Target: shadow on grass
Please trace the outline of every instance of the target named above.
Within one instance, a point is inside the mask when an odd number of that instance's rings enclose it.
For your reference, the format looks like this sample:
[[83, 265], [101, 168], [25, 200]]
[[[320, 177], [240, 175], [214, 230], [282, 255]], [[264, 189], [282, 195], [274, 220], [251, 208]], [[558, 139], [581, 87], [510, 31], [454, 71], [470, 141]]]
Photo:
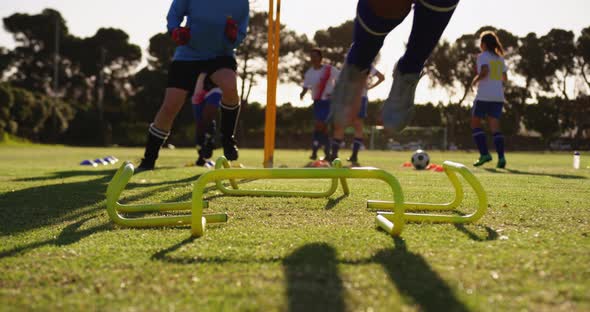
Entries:
[[[455, 228], [461, 232], [465, 234], [471, 239], [475, 241], [481, 242], [486, 241], [492, 241], [498, 239], [499, 235], [496, 231], [486, 225], [484, 228], [487, 233], [486, 237], [482, 237], [477, 233], [469, 229], [463, 224], [454, 224]], [[481, 228], [481, 226], [474, 226], [477, 227]]]
[[394, 238], [395, 249], [390, 249], [382, 250], [374, 256], [374, 262], [380, 263], [385, 269], [394, 285], [396, 286], [402, 296], [407, 298], [418, 306], [420, 311], [470, 311], [455, 295], [453, 291], [450, 287], [437, 272], [433, 270], [423, 257], [417, 254], [408, 251], [404, 240], [400, 238]]
[[34, 249], [44, 246], [50, 245], [59, 246], [64, 246], [76, 243], [86, 237], [99, 232], [112, 229], [112, 224], [103, 224], [91, 227], [83, 230], [79, 230], [82, 225], [95, 217], [88, 217], [66, 226], [56, 238], [24, 245], [0, 252], [0, 259], [22, 254]]
[[286, 278], [286, 286], [288, 301], [288, 311], [345, 311], [345, 304], [343, 298], [343, 283], [340, 277], [338, 269], [338, 261], [336, 257], [336, 252], [332, 246], [324, 243], [313, 243], [298, 248], [283, 261], [283, 266]]
[[521, 175], [540, 176], [544, 176], [562, 179], [587, 179], [587, 177], [578, 175], [558, 174], [545, 173], [537, 172], [531, 172], [523, 171], [512, 169], [503, 169], [499, 170], [494, 168], [482, 168], [486, 171], [492, 173], [501, 173]]
[[[109, 170], [105, 171], [70, 171], [56, 172], [52, 176], [27, 179], [22, 181], [43, 181], [51, 179], [62, 179], [79, 176], [92, 176], [89, 180], [71, 182], [55, 181], [51, 184], [46, 184], [9, 192], [0, 195], [0, 235], [12, 234], [21, 232], [58, 222], [63, 222], [88, 215], [99, 209], [98, 207], [91, 209], [82, 209], [104, 200], [106, 187], [115, 171]], [[72, 215], [65, 220], [61, 219], [63, 215]]]
[[[41, 185], [5, 193], [0, 195], [0, 235], [14, 234], [49, 225], [88, 216], [100, 210], [105, 209], [103, 205], [88, 209], [88, 208], [106, 200], [106, 188], [116, 170], [111, 170], [77, 170], [56, 172], [48, 176], [18, 179], [13, 181], [47, 182]], [[127, 190], [151, 186], [164, 185], [156, 190], [151, 190], [132, 196], [125, 197], [124, 201], [129, 202], [157, 192], [162, 192], [174, 187], [178, 184], [187, 183], [197, 179], [199, 175], [192, 177], [149, 184], [129, 183]], [[69, 182], [64, 179], [75, 177], [87, 177], [88, 180]]]

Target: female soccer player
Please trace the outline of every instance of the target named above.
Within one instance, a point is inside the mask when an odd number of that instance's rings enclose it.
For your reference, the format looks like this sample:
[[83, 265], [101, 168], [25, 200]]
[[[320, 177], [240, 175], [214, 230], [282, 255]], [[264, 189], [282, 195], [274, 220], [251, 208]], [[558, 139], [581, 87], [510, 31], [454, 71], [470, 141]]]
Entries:
[[[153, 169], [161, 147], [170, 134], [171, 127], [175, 118], [185, 101], [187, 96], [193, 89], [200, 73], [208, 74], [212, 82], [220, 88], [223, 93], [221, 105], [221, 123], [222, 143], [225, 156], [230, 160], [237, 160], [238, 154], [234, 133], [239, 111], [239, 99], [237, 91], [236, 63], [234, 53], [234, 49], [245, 39], [249, 18], [249, 0], [210, 1], [206, 0], [173, 0], [167, 16], [167, 28], [173, 39], [178, 45], [168, 71], [168, 81], [163, 103], [153, 122], [148, 128], [148, 138], [143, 159], [138, 167], [138, 171], [149, 170]], [[186, 27], [180, 26], [186, 16]]]
[[477, 74], [473, 81], [473, 85], [477, 85], [477, 94], [473, 105], [471, 121], [472, 135], [480, 153], [480, 157], [474, 164], [474, 166], [480, 166], [492, 160], [492, 158], [488, 151], [486, 135], [482, 128], [481, 123], [482, 119], [487, 117], [488, 125], [493, 134], [494, 142], [498, 156], [497, 168], [505, 168], [506, 164], [504, 153], [504, 138], [500, 130], [499, 118], [501, 117], [503, 105], [505, 100], [504, 95], [503, 84], [507, 79], [507, 70], [503, 56], [504, 54], [503, 47], [495, 33], [491, 31], [486, 31], [481, 34], [480, 39], [480, 48], [482, 52], [477, 59]]

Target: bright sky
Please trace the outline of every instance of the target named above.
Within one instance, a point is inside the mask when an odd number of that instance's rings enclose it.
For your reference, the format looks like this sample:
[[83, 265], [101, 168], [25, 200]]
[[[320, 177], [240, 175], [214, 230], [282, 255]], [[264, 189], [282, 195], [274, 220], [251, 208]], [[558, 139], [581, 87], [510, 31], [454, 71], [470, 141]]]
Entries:
[[[552, 28], [560, 28], [573, 31], [577, 34], [584, 28], [590, 26], [588, 15], [590, 11], [590, 0], [562, 0], [558, 1], [538, 0], [497, 0], [493, 1], [473, 0], [462, 0], [443, 36], [446, 40], [453, 40], [465, 33], [474, 33], [480, 26], [489, 25], [505, 29], [521, 36], [533, 31], [543, 36]], [[45, 8], [52, 8], [61, 12], [67, 22], [70, 33], [79, 36], [92, 36], [99, 27], [113, 27], [122, 29], [129, 34], [132, 42], [144, 48], [148, 46], [150, 37], [165, 30], [165, 17], [171, 0], [102, 0], [98, 1], [80, 0], [32, 0], [16, 1], [2, 0], [0, 4], [0, 16], [5, 17], [17, 12], [33, 14], [39, 13]], [[316, 30], [338, 25], [354, 16], [357, 0], [282, 0], [281, 22], [297, 32], [307, 34], [310, 39]], [[381, 62], [376, 66], [389, 78], [394, 64], [401, 55], [410, 31], [412, 21], [411, 15], [388, 36], [381, 54]], [[278, 103], [291, 102], [295, 105], [309, 105], [309, 98], [301, 102], [298, 96], [300, 88], [292, 85], [278, 85]], [[444, 95], [434, 90], [429, 89], [427, 81], [423, 79], [417, 89], [417, 103], [444, 100]], [[386, 98], [392, 79], [388, 79], [384, 83], [370, 92], [370, 98]], [[260, 83], [253, 92], [251, 100], [265, 103], [265, 83]], [[13, 47], [14, 43], [10, 35], [0, 29], [0, 46]], [[268, 0], [253, 0], [251, 5], [253, 9], [265, 11], [268, 7]]]

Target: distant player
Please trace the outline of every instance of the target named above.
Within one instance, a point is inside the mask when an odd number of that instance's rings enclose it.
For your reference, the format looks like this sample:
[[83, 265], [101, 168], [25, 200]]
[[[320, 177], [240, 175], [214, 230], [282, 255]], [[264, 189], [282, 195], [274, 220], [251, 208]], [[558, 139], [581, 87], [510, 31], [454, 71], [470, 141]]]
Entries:
[[[373, 66], [371, 66], [366, 86], [363, 91], [361, 99], [361, 103], [359, 113], [353, 116], [351, 125], [353, 126], [355, 131], [354, 136], [351, 156], [347, 159], [354, 166], [358, 166], [358, 153], [360, 149], [364, 144], [364, 125], [363, 120], [367, 117], [368, 101], [368, 90], [372, 89], [383, 82], [385, 78], [384, 75]], [[331, 153], [331, 160], [338, 158], [339, 149], [344, 139], [344, 127], [335, 124], [334, 131], [334, 136], [332, 140]], [[377, 78], [376, 80], [372, 78]]]
[[[206, 73], [214, 84], [223, 91], [221, 103], [221, 120], [220, 124], [224, 154], [230, 160], [237, 160], [238, 154], [234, 133], [239, 113], [239, 99], [237, 91], [237, 83], [235, 51], [246, 35], [249, 18], [249, 0], [208, 1], [204, 0], [173, 0], [167, 15], [167, 29], [178, 46], [168, 70], [168, 81], [163, 103], [148, 130], [148, 137], [143, 158], [136, 171], [153, 170], [160, 148], [168, 138], [175, 118], [185, 102], [187, 95], [193, 92], [199, 73]], [[186, 27], [181, 25], [186, 18]]]
[[412, 28], [408, 41], [405, 54], [398, 61], [393, 74], [393, 84], [388, 97], [384, 103], [382, 113], [383, 124], [388, 130], [397, 132], [402, 130], [409, 123], [414, 111], [414, 94], [425, 62], [435, 47], [455, 10], [459, 0], [358, 0], [353, 37], [353, 43], [350, 49], [335, 88], [332, 100], [332, 115], [335, 125], [342, 125], [350, 122], [359, 109], [362, 94], [371, 65], [383, 45], [385, 37], [398, 25], [405, 19], [414, 3], [414, 15]]
[[221, 89], [217, 87], [207, 78], [206, 74], [202, 73], [199, 77], [196, 84], [194, 94], [192, 98], [192, 105], [195, 122], [195, 134], [196, 146], [198, 153], [198, 158], [194, 164], [198, 166], [205, 166], [207, 162], [212, 156], [215, 147], [216, 127], [216, 120], [219, 108], [221, 103], [222, 93]]
[[331, 65], [322, 63], [323, 56], [321, 50], [316, 48], [311, 51], [310, 55], [312, 67], [307, 70], [304, 77], [303, 88], [300, 94], [300, 99], [303, 99], [308, 90], [312, 89], [313, 109], [315, 123], [312, 141], [312, 152], [310, 159], [314, 160], [317, 159], [317, 151], [323, 145], [326, 160], [330, 158], [330, 149], [327, 120], [330, 112], [330, 97], [334, 87], [335, 82], [338, 76], [340, 71]]
[[471, 121], [472, 135], [480, 153], [480, 157], [474, 164], [474, 166], [480, 166], [492, 160], [492, 158], [488, 151], [486, 135], [482, 128], [481, 123], [482, 119], [487, 118], [487, 122], [490, 129], [493, 134], [494, 142], [498, 156], [497, 168], [505, 168], [506, 162], [504, 151], [504, 138], [500, 130], [500, 125], [499, 120], [502, 113], [503, 105], [505, 101], [503, 85], [507, 78], [507, 68], [505, 64], [503, 47], [495, 33], [491, 31], [486, 31], [481, 34], [480, 39], [481, 40], [480, 47], [482, 52], [477, 59], [477, 74], [473, 81], [473, 86], [477, 85], [477, 94], [473, 105]]

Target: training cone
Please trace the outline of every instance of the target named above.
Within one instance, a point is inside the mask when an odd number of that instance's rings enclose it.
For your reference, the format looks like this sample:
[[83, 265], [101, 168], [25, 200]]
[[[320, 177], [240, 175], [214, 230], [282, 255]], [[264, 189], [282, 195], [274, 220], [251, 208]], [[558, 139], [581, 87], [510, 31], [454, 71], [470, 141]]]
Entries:
[[409, 167], [413, 167], [412, 163], [410, 162], [404, 162], [402, 165], [402, 167], [406, 167], [405, 168]]
[[330, 163], [328, 161], [324, 160], [316, 160], [311, 163], [311, 167], [319, 168], [323, 168], [330, 167]]
[[90, 166], [97, 167], [97, 163], [93, 162], [95, 161], [89, 160], [84, 160], [79, 164], [85, 166]]
[[97, 164], [106, 165], [110, 164], [110, 163], [100, 158], [98, 158], [93, 161]]

